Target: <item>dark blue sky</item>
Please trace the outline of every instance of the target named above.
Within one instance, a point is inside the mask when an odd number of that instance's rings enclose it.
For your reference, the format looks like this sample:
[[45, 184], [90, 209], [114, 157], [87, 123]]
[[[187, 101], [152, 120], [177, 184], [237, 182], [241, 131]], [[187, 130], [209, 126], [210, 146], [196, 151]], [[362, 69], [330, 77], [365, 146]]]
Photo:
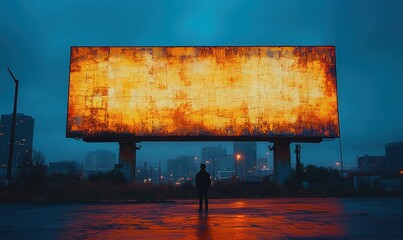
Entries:
[[[384, 154], [384, 144], [403, 140], [403, 47], [403, 1], [343, 0], [245, 1], [102, 1], [98, 0], [76, 1], [0, 1], [0, 114], [8, 114], [12, 112], [14, 85], [5, 67], [9, 66], [20, 81], [19, 112], [35, 117], [34, 149], [42, 151], [47, 161], [81, 160], [87, 151], [102, 148], [118, 151], [118, 143], [107, 144], [89, 143], [65, 138], [70, 45], [100, 46], [173, 45], [336, 45], [340, 120], [343, 154], [345, 165], [356, 165], [356, 154]], [[200, 155], [201, 146], [216, 145], [220, 143], [157, 143], [142, 142], [142, 149], [138, 154], [138, 161], [162, 161], [183, 154]], [[339, 141], [335, 141], [318, 144], [303, 144], [302, 162], [327, 166], [339, 160]], [[267, 149], [267, 143], [258, 143], [258, 156], [264, 156]], [[228, 148], [228, 153], [232, 152], [232, 143], [221, 143]]]

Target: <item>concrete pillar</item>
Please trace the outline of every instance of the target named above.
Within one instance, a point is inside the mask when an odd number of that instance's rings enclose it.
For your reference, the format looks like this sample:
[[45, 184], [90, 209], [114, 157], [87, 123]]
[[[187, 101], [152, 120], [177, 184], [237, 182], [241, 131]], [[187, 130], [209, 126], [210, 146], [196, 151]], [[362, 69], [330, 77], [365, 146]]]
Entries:
[[128, 182], [135, 182], [136, 164], [136, 151], [140, 149], [136, 144], [135, 142], [120, 142], [119, 145], [119, 164], [121, 165], [121, 169]]
[[284, 183], [286, 179], [290, 176], [291, 172], [291, 163], [290, 146], [290, 142], [274, 142], [274, 148], [273, 146], [274, 154], [274, 170], [275, 178], [276, 182], [280, 183]]

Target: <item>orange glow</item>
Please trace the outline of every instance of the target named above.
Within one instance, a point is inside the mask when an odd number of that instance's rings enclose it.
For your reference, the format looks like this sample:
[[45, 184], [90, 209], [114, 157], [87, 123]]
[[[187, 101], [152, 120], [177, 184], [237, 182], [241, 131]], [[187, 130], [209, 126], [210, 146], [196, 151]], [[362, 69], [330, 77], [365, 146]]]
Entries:
[[134, 204], [108, 205], [99, 204], [91, 205], [84, 205], [80, 212], [73, 212], [68, 219], [68, 225], [62, 229], [67, 229], [63, 236], [67, 239], [85, 238], [96, 239], [221, 239], [225, 240], [262, 239], [341, 239], [350, 236], [344, 222], [350, 216], [345, 214], [339, 199], [305, 199], [305, 203], [291, 199], [249, 199], [242, 201], [231, 199], [224, 200], [211, 200], [209, 213], [197, 213], [197, 202], [193, 200], [188, 201], [180, 200], [173, 204], [150, 204], [138, 205]]
[[67, 130], [67, 137], [77, 137], [134, 136], [139, 138], [146, 137], [195, 137], [199, 136], [222, 137], [282, 137], [331, 138], [339, 136], [335, 59], [335, 47], [97, 47], [71, 47], [71, 58]]

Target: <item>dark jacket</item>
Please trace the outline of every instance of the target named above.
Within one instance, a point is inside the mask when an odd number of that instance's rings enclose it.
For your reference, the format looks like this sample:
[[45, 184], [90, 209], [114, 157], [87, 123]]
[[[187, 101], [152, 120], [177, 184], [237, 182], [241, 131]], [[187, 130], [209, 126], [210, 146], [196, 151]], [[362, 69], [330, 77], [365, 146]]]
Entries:
[[201, 169], [196, 175], [196, 187], [198, 191], [207, 191], [209, 188], [211, 184], [210, 174], [205, 170]]

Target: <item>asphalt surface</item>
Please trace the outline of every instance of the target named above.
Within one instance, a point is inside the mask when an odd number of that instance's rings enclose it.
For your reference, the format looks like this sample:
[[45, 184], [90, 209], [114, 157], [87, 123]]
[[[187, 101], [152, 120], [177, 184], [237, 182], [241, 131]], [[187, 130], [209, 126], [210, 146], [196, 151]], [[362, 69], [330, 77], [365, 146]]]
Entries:
[[6, 204], [0, 205], [0, 239], [118, 239], [261, 239], [403, 239], [403, 198], [347, 199], [322, 198], [278, 198], [274, 199], [211, 199], [209, 212], [198, 212], [197, 200], [180, 200], [164, 203], [142, 204], [119, 203], [75, 204]]

